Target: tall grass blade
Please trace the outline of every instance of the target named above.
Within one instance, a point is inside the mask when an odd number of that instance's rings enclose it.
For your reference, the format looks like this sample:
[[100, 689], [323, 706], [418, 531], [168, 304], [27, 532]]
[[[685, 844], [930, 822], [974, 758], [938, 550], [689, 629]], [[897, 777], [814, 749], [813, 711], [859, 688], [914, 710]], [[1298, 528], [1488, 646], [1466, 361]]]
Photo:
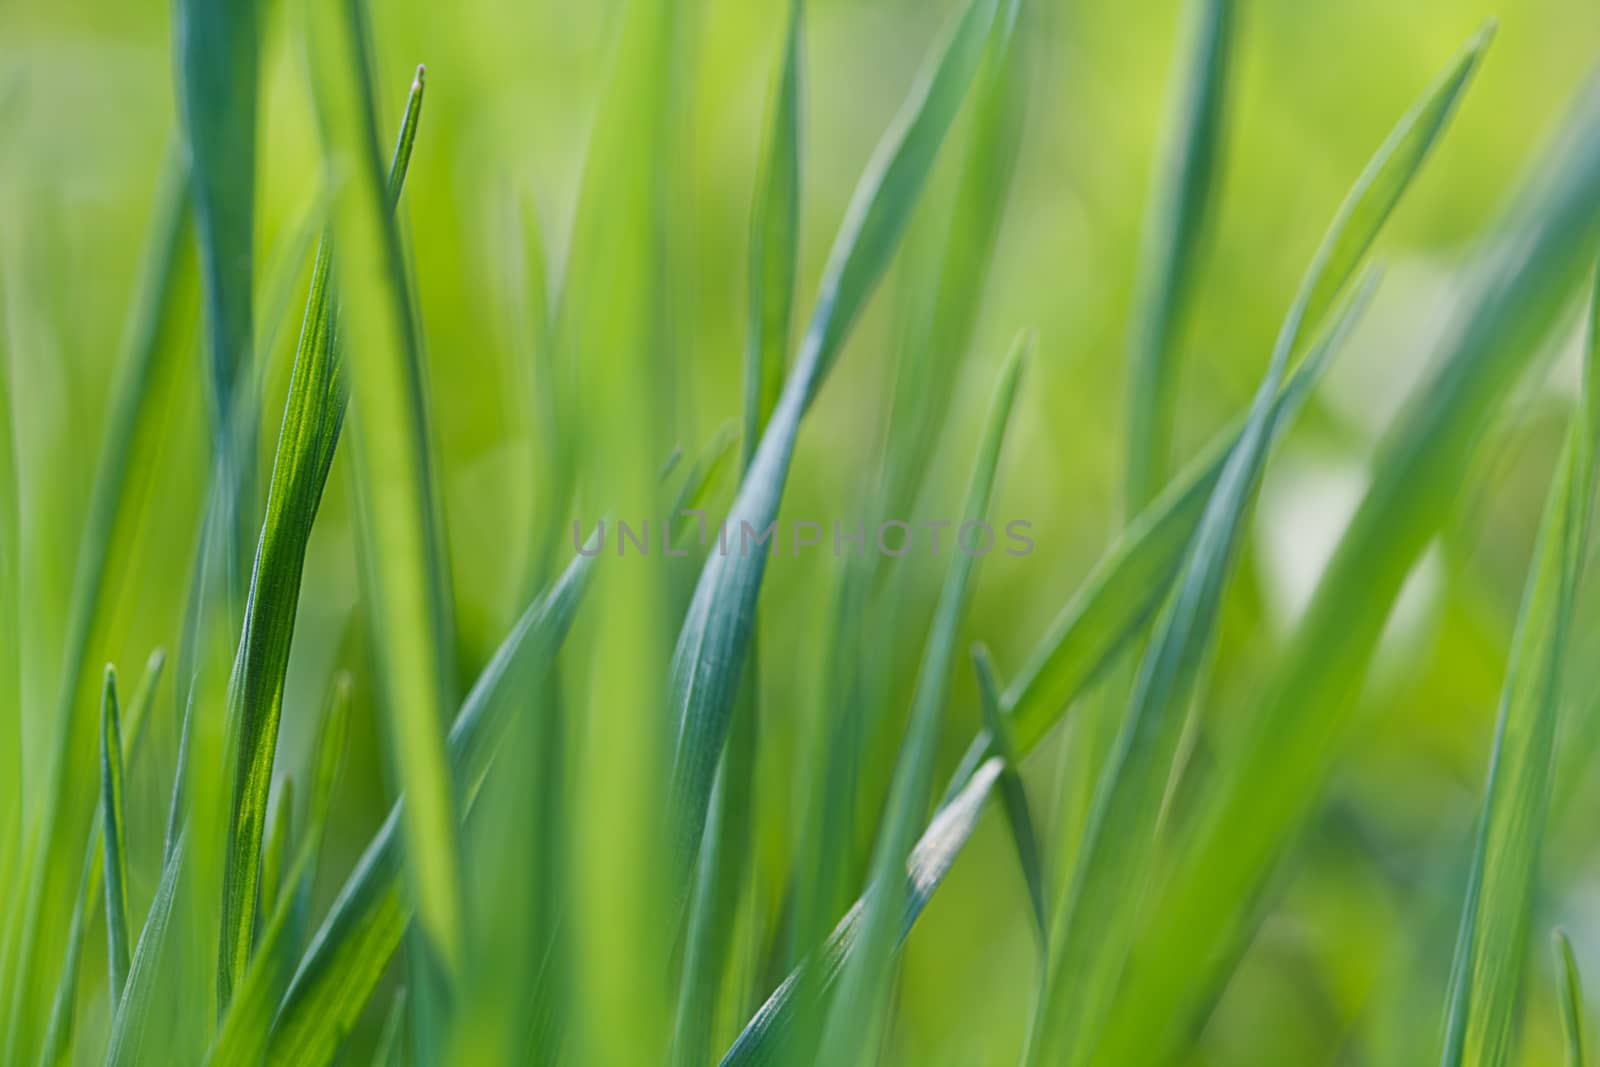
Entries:
[[1002, 764], [999, 783], [1006, 818], [1028, 894], [1041, 947], [1048, 944], [1049, 921], [1045, 877], [1035, 826], [1020, 769], [1020, 758], [1008, 720], [1001, 707], [1001, 689], [991, 655], [986, 646], [979, 644], [972, 651], [983, 719]]
[[447, 708], [454, 704], [454, 624], [430, 452], [420, 349], [410, 306], [398, 235], [388, 205], [375, 128], [365, 10], [359, 0], [313, 5], [311, 36], [316, 101], [330, 173], [335, 178], [332, 213], [342, 332], [346, 337], [354, 408], [352, 420], [366, 601], [390, 748], [407, 801], [402, 810], [406, 866], [428, 952], [449, 987], [464, 967], [461, 870], [456, 811], [443, 728]]
[[121, 730], [115, 671], [108, 665], [106, 669], [102, 705], [101, 803], [103, 824], [103, 853], [108, 945], [109, 990], [113, 1001], [120, 997], [127, 976], [131, 952], [128, 907], [125, 812]]
[[1561, 1011], [1566, 1052], [1565, 1067], [1585, 1067], [1586, 1059], [1585, 1049], [1584, 1002], [1580, 974], [1570, 939], [1559, 927], [1552, 933], [1557, 963], [1561, 996]]
[[[933, 69], [916, 87], [860, 180], [826, 266], [813, 315], [777, 404], [727, 518], [729, 529], [763, 531], [775, 520], [802, 419], [826, 377], [853, 322], [887, 266], [947, 132], [978, 69], [995, 12], [995, 0], [970, 0]], [[672, 658], [670, 711], [678, 728], [673, 773], [675, 833], [682, 880], [686, 879], [701, 839], [709, 797], [746, 656], [767, 555], [759, 553], [711, 554], [703, 568]]]
[[[294, 777], [286, 774], [278, 788], [276, 805], [263, 843], [260, 868], [259, 913], [270, 917], [274, 914], [285, 875], [286, 851], [293, 836]], [[252, 952], [255, 939], [252, 935]]]
[[1505, 677], [1473, 863], [1469, 877], [1446, 1004], [1443, 1067], [1505, 1064], [1510, 1055], [1551, 789], [1563, 674], [1587, 544], [1594, 493], [1594, 451], [1600, 424], [1600, 408], [1595, 403], [1600, 351], [1600, 282], [1592, 296], [1585, 383], [1545, 505]]
[[[256, 924], [263, 830], [307, 548], [343, 426], [348, 394], [345, 366], [337, 341], [332, 242], [325, 236], [314, 263], [301, 335], [290, 381], [229, 691], [229, 720], [236, 754], [225, 871], [219, 970], [224, 1005], [247, 963]], [[410, 159], [423, 99], [423, 81], [420, 69], [410, 91], [387, 180], [389, 209], [394, 210]]]

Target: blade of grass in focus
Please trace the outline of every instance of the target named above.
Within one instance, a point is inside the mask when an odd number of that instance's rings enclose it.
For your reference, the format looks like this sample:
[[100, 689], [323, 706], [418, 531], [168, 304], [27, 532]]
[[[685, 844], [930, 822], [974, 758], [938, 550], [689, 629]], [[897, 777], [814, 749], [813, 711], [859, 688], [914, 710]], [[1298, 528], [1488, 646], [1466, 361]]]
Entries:
[[[857, 950], [845, 965], [827, 1017], [819, 1062], [841, 1065], [870, 1062], [869, 1050], [876, 1048], [892, 967], [893, 951], [900, 934], [908, 892], [899, 875], [914, 844], [931, 799], [933, 768], [959, 628], [971, 595], [976, 555], [964, 550], [954, 551], [917, 676], [910, 718], [895, 771], [889, 802], [875, 849], [868, 883], [877, 889], [865, 899]], [[1002, 370], [965, 503], [961, 530], [985, 521], [1023, 367], [1034, 345], [1031, 335], [1018, 339]]]
[[[224, 1006], [247, 964], [255, 931], [260, 874], [262, 837], [307, 548], [344, 423], [348, 394], [345, 365], [337, 344], [332, 241], [325, 236], [313, 268], [301, 336], [288, 391], [229, 692], [228, 713], [236, 756], [225, 872], [219, 968]], [[420, 69], [411, 87], [387, 179], [389, 211], [394, 211], [413, 149], [424, 94]]]
[[[351, 381], [353, 442], [366, 606], [379, 666], [380, 694], [398, 782], [407, 798], [402, 817], [410, 892], [414, 893], [428, 959], [413, 962], [438, 971], [443, 991], [453, 986], [465, 963], [457, 813], [444, 737], [445, 709], [454, 704], [454, 624], [430, 452], [420, 351], [409, 301], [397, 231], [391, 217], [377, 145], [365, 11], [359, 0], [314, 5], [310, 31], [316, 100], [330, 172], [335, 178], [331, 227], [337, 247], [336, 278]], [[433, 991], [414, 984], [415, 995], [426, 1001]]]
[[1570, 939], [1559, 927], [1552, 935], [1559, 975], [1559, 985], [1561, 993], [1561, 1012], [1566, 1052], [1565, 1067], [1584, 1067], [1586, 1060], [1585, 1051], [1584, 1002], [1580, 974]]
[[1600, 421], [1597, 351], [1600, 347], [1600, 280], [1591, 299], [1584, 382], [1542, 516], [1504, 682], [1489, 771], [1446, 1002], [1443, 1067], [1502, 1065], [1509, 1059], [1551, 791], [1563, 676], [1589, 534], [1589, 517], [1593, 507], [1594, 453]]
[[[772, 416], [727, 518], [729, 530], [765, 530], [776, 517], [802, 419], [827, 375], [850, 328], [895, 251], [942, 142], [978, 70], [995, 13], [995, 0], [970, 0], [936, 62], [912, 92], [859, 182], [824, 272], [814, 313]], [[670, 710], [677, 732], [671, 803], [679, 881], [686, 880], [701, 840], [708, 801], [744, 663], [767, 554], [712, 554], [705, 563], [672, 657]]]
[[102, 780], [101, 805], [103, 824], [103, 848], [109, 988], [112, 1001], [119, 999], [125, 982], [131, 954], [128, 906], [126, 843], [126, 821], [124, 804], [125, 776], [122, 760], [122, 740], [115, 671], [108, 665], [106, 669], [102, 705]]

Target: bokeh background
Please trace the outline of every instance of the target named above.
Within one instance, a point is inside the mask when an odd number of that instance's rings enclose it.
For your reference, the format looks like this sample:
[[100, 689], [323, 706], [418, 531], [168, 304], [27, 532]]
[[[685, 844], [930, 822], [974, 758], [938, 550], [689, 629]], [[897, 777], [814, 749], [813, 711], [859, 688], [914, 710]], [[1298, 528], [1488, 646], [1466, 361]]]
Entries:
[[[1457, 298], [1460, 266], [1600, 55], [1600, 7], [1585, 0], [1262, 0], [1242, 6], [1218, 213], [1182, 342], [1178, 440], [1188, 454], [1247, 404], [1296, 281], [1340, 198], [1391, 124], [1485, 17], [1498, 16], [1500, 33], [1449, 134], [1380, 242], [1387, 275], [1374, 306], [1271, 466], [1226, 612], [1192, 763], [1201, 770], [1295, 618], [1366, 479], [1366, 463]], [[1418, 569], [1388, 631], [1342, 768], [1275, 909], [1192, 1054], [1194, 1064], [1410, 1064], [1437, 1039], [1450, 951], [1507, 647], [1539, 511], [1577, 377], [1576, 307], [1463, 481], [1459, 511]], [[415, 263], [451, 552], [463, 677], [470, 681], [518, 610], [530, 544], [556, 520], [538, 513], [525, 320], [530, 270], [519, 235], [534, 230], [557, 284], [618, 4], [389, 0], [373, 8], [385, 129], [392, 128], [416, 63], [428, 64], [428, 106], [401, 213]], [[1039, 330], [994, 515], [1033, 523], [1036, 552], [987, 560], [965, 630], [1014, 670], [1109, 541], [1120, 517], [1126, 341], [1136, 257], [1183, 19], [1178, 2], [1115, 3], [1048, 2], [1022, 153], [977, 330], [918, 512], [954, 515], [998, 364], [1018, 328]], [[149, 0], [5, 0], [0, 9], [0, 303], [13, 370], [23, 506], [23, 782], [44, 765], [76, 544], [81, 528], [145, 230], [175, 118], [168, 7]], [[787, 7], [775, 0], [696, 0], [677, 135], [682, 180], [668, 216], [678, 439], [692, 452], [740, 410], [747, 230], [753, 178]], [[999, 819], [992, 812], [909, 942], [894, 1054], [916, 1064], [1014, 1063], [1034, 994], [1036, 955], [1023, 888]], [[954, 6], [949, 0], [814, 0], [809, 5], [800, 315], [804, 315], [859, 170]], [[270, 456], [309, 266], [304, 243], [320, 216], [320, 161], [297, 2], [275, 0], [263, 67], [258, 232], [262, 292], [289, 310], [266, 353], [265, 455]], [[810, 797], [803, 790], [837, 568], [826, 552], [773, 561], [763, 601], [765, 701], [757, 870], [781, 870]], [[898, 314], [918, 266], [918, 233], [936, 228], [943, 169], [901, 257], [807, 421], [784, 515], [850, 524], [859, 514], [886, 416]], [[202, 494], [205, 421], [197, 347], [194, 378], [163, 385], [170, 437], [140, 541], [138, 587], [118, 609], [119, 659], [131, 672], [153, 646], [174, 644]], [[1579, 637], [1541, 914], [1572, 929], [1581, 960], [1600, 974], [1600, 849], [1593, 838], [1600, 777], [1590, 769], [1599, 641]], [[299, 765], [331, 669], [359, 661], [351, 500], [340, 459], [311, 544], [279, 765]], [[324, 900], [385, 811], [386, 786], [373, 722], [363, 701], [324, 873]], [[902, 622], [885, 730], [897, 730], [941, 570], [918, 555]], [[1558, 1021], [1542, 930], [1536, 923], [1524, 1042], [1526, 1063], [1553, 1061]], [[162, 810], [177, 723], [158, 713], [150, 762], [133, 777], [134, 811]], [[979, 723], [970, 679], [958, 672], [940, 777]], [[1048, 744], [1027, 768], [1038, 810], [1053, 812], [1060, 759]], [[149, 849], [133, 869], [136, 915], [157, 877]], [[1582, 631], [1593, 632], [1596, 597], [1585, 597]]]

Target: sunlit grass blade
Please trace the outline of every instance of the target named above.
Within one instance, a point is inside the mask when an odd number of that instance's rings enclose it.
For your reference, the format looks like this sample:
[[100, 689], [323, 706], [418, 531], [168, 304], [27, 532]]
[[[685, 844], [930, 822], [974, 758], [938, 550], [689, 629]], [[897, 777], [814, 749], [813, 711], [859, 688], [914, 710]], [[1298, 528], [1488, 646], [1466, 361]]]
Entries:
[[1546, 161], [1457, 306], [1433, 365], [1370, 468], [1375, 476], [1316, 588], [1305, 614], [1248, 715], [1237, 746], [1194, 802], [1193, 828], [1179, 844], [1171, 872], [1152, 904], [1105, 1039], [1104, 1054], [1110, 1062], [1164, 1062], [1194, 1030], [1247, 945], [1272, 875], [1320, 799], [1346, 734], [1363, 676], [1403, 581], [1451, 509], [1461, 478], [1495, 413], [1538, 348], [1535, 342], [1600, 238], [1600, 153], [1595, 148], [1600, 99], [1587, 95], [1558, 153]]
[[972, 651], [983, 719], [1002, 764], [999, 785], [1006, 818], [1028, 894], [1041, 947], [1046, 945], [1049, 922], [1044, 870], [1034, 822], [1019, 767], [1020, 758], [1008, 720], [1001, 708], [1001, 690], [992, 658], [986, 646], [979, 644]]
[[316, 100], [330, 172], [334, 177], [332, 230], [338, 250], [336, 276], [351, 384], [354, 459], [358, 492], [366, 611], [370, 620], [389, 745], [407, 802], [402, 809], [406, 865], [425, 941], [448, 986], [461, 972], [464, 962], [461, 869], [456, 812], [443, 727], [454, 693], [454, 624], [430, 452], [419, 344], [409, 300], [398, 235], [389, 210], [375, 130], [365, 12], [359, 0], [314, 5], [310, 32]]
[[[994, 0], [970, 0], [930, 74], [919, 82], [859, 182], [824, 272], [814, 313], [777, 404], [727, 518], [729, 530], [764, 530], [775, 520], [803, 416], [827, 375], [850, 328], [892, 257], [942, 142], [978, 69], [995, 12]], [[703, 831], [709, 797], [748, 650], [751, 627], [766, 562], [765, 552], [711, 555], [703, 568], [672, 658], [670, 713], [677, 729], [672, 799], [679, 878], [686, 881]]]
[[[405, 799], [397, 803], [344, 884], [300, 962], [274, 1018], [267, 1062], [297, 1065], [328, 1063], [346, 1032], [362, 1012], [410, 922], [410, 909], [400, 894], [399, 829]], [[586, 590], [593, 558], [578, 556], [548, 593], [530, 605], [503, 642], [463, 703], [450, 735], [451, 767], [465, 807], [469, 812], [512, 716], [525, 709], [517, 704], [517, 695], [531, 690], [550, 669]]]
[[1545, 503], [1505, 677], [1486, 787], [1446, 1001], [1443, 1067], [1508, 1063], [1538, 879], [1545, 824], [1550, 802], [1563, 676], [1589, 534], [1589, 517], [1593, 508], [1594, 454], [1600, 415], [1594, 400], [1600, 368], [1600, 282], [1591, 300], [1590, 333], [1584, 387]]
[[[348, 392], [343, 357], [339, 351], [332, 241], [325, 236], [316, 258], [274, 461], [229, 692], [229, 719], [236, 753], [225, 872], [219, 970], [224, 1004], [247, 964], [256, 923], [258, 893], [267, 895], [260, 885], [262, 837], [307, 548], [343, 426]], [[421, 69], [411, 88], [387, 180], [390, 211], [396, 204], [413, 148], [423, 95]]]
[[[865, 898], [857, 951], [844, 969], [827, 1018], [820, 1062], [843, 1065], [867, 1061], [867, 1050], [874, 1048], [890, 976], [893, 951], [901, 932], [907, 890], [899, 875], [927, 815], [932, 787], [934, 762], [960, 626], [970, 597], [977, 554], [958, 545], [943, 587], [919, 668], [910, 717], [897, 762], [885, 817], [876, 844], [868, 883], [876, 889]], [[988, 512], [1002, 448], [1014, 406], [1022, 370], [1033, 344], [1031, 335], [1019, 339], [1005, 363], [990, 412], [963, 511], [962, 531], [983, 523]]]
[[120, 997], [126, 979], [131, 955], [128, 907], [126, 846], [126, 822], [124, 806], [125, 775], [122, 759], [121, 729], [115, 670], [107, 665], [102, 699], [101, 802], [103, 833], [103, 852], [108, 946], [109, 990], [113, 1001]]
[[1170, 463], [1173, 413], [1177, 398], [1175, 350], [1185, 306], [1197, 280], [1203, 243], [1213, 215], [1222, 162], [1225, 112], [1235, 18], [1233, 0], [1195, 0], [1190, 6], [1191, 23], [1185, 75], [1174, 80], [1170, 129], [1158, 160], [1141, 252], [1128, 359], [1129, 396], [1128, 453], [1125, 508], [1130, 519], [1138, 515], [1165, 482]]
[[1557, 928], [1552, 937], [1556, 957], [1561, 995], [1561, 1012], [1566, 1053], [1565, 1067], [1586, 1067], [1585, 1046], [1584, 1003], [1580, 974], [1571, 942], [1565, 931]]
[[191, 313], [194, 254], [187, 172], [173, 151], [157, 194], [148, 243], [141, 263], [140, 288], [132, 310], [79, 549], [62, 659], [58, 700], [53, 716], [55, 734], [37, 831], [40, 844], [26, 889], [16, 970], [0, 1061], [17, 1063], [33, 1055], [44, 992], [55, 986], [54, 952], [61, 945], [78, 879], [79, 848], [91, 822], [98, 780], [98, 724], [100, 673], [112, 606], [139, 563], [127, 554], [150, 481], [139, 464], [160, 432], [157, 396], [187, 352], [181, 338]]

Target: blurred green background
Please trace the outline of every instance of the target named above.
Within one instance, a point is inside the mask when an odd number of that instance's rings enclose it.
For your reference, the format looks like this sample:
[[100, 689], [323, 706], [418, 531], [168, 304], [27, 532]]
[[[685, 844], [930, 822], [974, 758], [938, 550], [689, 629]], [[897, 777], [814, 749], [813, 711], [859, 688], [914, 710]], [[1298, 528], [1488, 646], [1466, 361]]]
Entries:
[[[1339, 199], [1391, 124], [1486, 15], [1501, 31], [1450, 132], [1378, 247], [1388, 273], [1374, 306], [1271, 467], [1226, 614], [1189, 773], [1200, 774], [1294, 618], [1366, 479], [1365, 464], [1457, 296], [1460, 265], [1600, 54], [1600, 6], [1581, 0], [1362, 0], [1325, 4], [1276, 1], [1243, 6], [1219, 211], [1182, 343], [1178, 438], [1187, 455], [1248, 401], [1295, 283]], [[1576, 371], [1574, 313], [1464, 482], [1461, 510], [1412, 579], [1365, 694], [1362, 724], [1278, 905], [1193, 1052], [1194, 1064], [1410, 1063], [1434, 1041], [1511, 625]], [[373, 9], [384, 129], [392, 128], [416, 62], [428, 64], [428, 107], [401, 213], [416, 267], [457, 602], [462, 675], [469, 682], [517, 613], [532, 538], [561, 517], [535, 515], [526, 288], [519, 229], [534, 217], [558, 281], [588, 132], [607, 67], [616, 3], [391, 0]], [[1000, 357], [1019, 327], [1040, 331], [994, 517], [1032, 522], [1037, 551], [987, 561], [965, 629], [1014, 670], [1103, 549], [1118, 522], [1130, 290], [1181, 22], [1178, 3], [1100, 4], [1048, 3], [1023, 149], [977, 333], [919, 512], [954, 515]], [[12, 362], [23, 507], [24, 787], [46, 762], [62, 635], [80, 529], [156, 180], [175, 123], [169, 9], [146, 0], [5, 0], [0, 12], [0, 306]], [[676, 136], [683, 178], [664, 226], [670, 246], [678, 440], [692, 453], [740, 409], [747, 232], [753, 176], [787, 5], [767, 0], [696, 0]], [[992, 812], [908, 944], [896, 1055], [916, 1064], [1014, 1063], [1035, 991], [1035, 947], [1011, 849]], [[802, 315], [858, 173], [951, 10], [948, 0], [816, 0], [808, 6], [809, 86], [803, 183]], [[309, 263], [299, 244], [320, 216], [319, 153], [296, 3], [271, 4], [263, 68], [258, 221], [262, 287], [282, 277], [289, 313], [266, 356], [265, 456], [271, 456]], [[757, 870], [782, 870], [807, 803], [804, 774], [836, 567], [825, 552], [773, 560], [762, 602], [764, 722]], [[898, 310], [918, 265], [917, 229], [808, 420], [785, 504], [786, 517], [854, 524], [886, 417]], [[169, 447], [139, 546], [140, 581], [117, 618], [125, 671], [175, 638], [202, 495], [205, 424], [197, 349], [195, 378], [168, 387]], [[300, 766], [332, 667], [359, 661], [351, 503], [341, 457], [311, 546], [287, 699], [280, 766]], [[1544, 911], [1572, 928], [1581, 960], [1600, 961], [1600, 851], [1591, 839], [1600, 787], [1584, 737], [1564, 741]], [[387, 807], [375, 726], [363, 701], [323, 877], [329, 894]], [[901, 717], [942, 565], [917, 556], [889, 713]], [[1550, 1062], [1558, 1023], [1541, 923], [1535, 929], [1524, 1059]], [[175, 721], [156, 715], [150, 759], [132, 778], [133, 812], [159, 812], [172, 771]], [[979, 722], [968, 671], [958, 671], [940, 776]], [[1597, 640], [1580, 636], [1568, 723], [1595, 718]], [[1051, 813], [1059, 760], [1049, 745], [1028, 766], [1039, 812]], [[149, 852], [134, 855], [136, 915], [158, 875]], [[937, 185], [915, 226], [939, 226]], [[153, 816], [130, 833], [159, 835]]]

